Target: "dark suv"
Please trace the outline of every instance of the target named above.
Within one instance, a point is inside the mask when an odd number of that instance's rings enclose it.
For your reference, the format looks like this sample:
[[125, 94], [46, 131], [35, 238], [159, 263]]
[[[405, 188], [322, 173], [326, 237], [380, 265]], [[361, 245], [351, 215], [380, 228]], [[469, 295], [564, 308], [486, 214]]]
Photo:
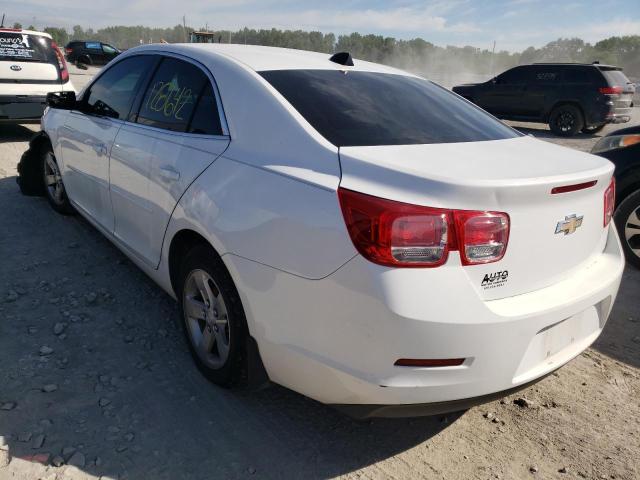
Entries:
[[65, 48], [65, 54], [68, 61], [72, 63], [80, 63], [90, 65], [105, 65], [122, 52], [120, 50], [108, 44], [98, 41], [70, 41]]
[[619, 67], [599, 64], [547, 64], [522, 65], [508, 70], [485, 83], [461, 85], [453, 88], [455, 92], [502, 119], [548, 123], [551, 130], [557, 135], [570, 136], [579, 132], [594, 133], [600, 130], [608, 123], [621, 123], [629, 121], [635, 88]]

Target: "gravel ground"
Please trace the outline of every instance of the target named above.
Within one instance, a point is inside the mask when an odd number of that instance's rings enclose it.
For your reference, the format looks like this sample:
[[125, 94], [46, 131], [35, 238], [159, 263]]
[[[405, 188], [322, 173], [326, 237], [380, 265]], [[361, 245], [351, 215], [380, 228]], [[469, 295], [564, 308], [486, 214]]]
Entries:
[[[176, 304], [83, 219], [56, 215], [42, 198], [22, 197], [15, 182], [16, 164], [33, 131], [23, 126], [0, 126], [0, 379], [0, 479], [47, 479], [303, 478], [546, 479], [637, 479], [640, 475], [640, 308], [638, 302], [640, 271], [628, 268], [609, 324], [594, 347], [542, 382], [516, 395], [457, 414], [417, 419], [378, 419], [359, 423], [300, 395], [277, 386], [258, 392], [222, 390], [204, 380], [194, 367], [177, 324]], [[598, 136], [582, 136], [560, 141], [539, 125], [513, 124], [527, 133], [588, 151]], [[74, 76], [77, 83], [87, 78]]]

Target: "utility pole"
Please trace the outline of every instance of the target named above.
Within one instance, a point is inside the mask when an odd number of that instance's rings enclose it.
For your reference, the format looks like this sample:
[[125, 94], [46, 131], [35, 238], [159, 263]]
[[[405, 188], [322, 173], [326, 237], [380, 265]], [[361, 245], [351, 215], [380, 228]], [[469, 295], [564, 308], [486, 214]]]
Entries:
[[494, 39], [493, 44], [492, 53], [491, 57], [490, 68], [490, 72], [491, 78], [494, 78], [495, 77], [494, 72], [494, 60], [495, 52], [496, 42]]
[[0, 24], [0, 28], [3, 28], [4, 26], [5, 15], [3, 12], [2, 19], [2, 20]]
[[184, 38], [184, 42], [187, 43], [187, 39], [186, 24], [186, 18], [184, 14], [183, 17], [183, 26]]

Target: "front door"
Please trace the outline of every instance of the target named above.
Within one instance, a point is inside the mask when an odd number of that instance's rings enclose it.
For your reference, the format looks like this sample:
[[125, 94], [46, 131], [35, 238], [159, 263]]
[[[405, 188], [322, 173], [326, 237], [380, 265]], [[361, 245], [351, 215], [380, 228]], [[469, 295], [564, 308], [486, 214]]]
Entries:
[[62, 173], [69, 198], [81, 209], [99, 224], [109, 231], [113, 232], [114, 220], [109, 190], [109, 158], [116, 134], [128, 118], [135, 95], [141, 83], [148, 75], [148, 71], [154, 60], [149, 56], [134, 56], [117, 63], [107, 70], [87, 89], [79, 103], [79, 109], [68, 114], [64, 127], [60, 131], [60, 143], [62, 150]]

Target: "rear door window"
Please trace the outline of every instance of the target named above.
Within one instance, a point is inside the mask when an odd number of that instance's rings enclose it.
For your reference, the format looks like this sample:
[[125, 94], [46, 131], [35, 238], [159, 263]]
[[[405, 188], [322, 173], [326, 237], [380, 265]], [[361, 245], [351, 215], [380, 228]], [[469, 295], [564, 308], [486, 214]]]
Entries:
[[482, 110], [461, 99], [447, 90], [424, 79], [409, 76], [357, 71], [344, 72], [336, 70], [281, 70], [259, 72], [319, 133], [336, 146], [361, 146], [446, 143], [514, 138], [520, 135]]
[[101, 50], [101, 46], [100, 42], [86, 42], [85, 47], [90, 50]]
[[[212, 106], [211, 101], [212, 91], [209, 96], [203, 95], [206, 87], [210, 85], [208, 78], [202, 70], [193, 64], [173, 58], [165, 57], [162, 61], [151, 81], [141, 105], [137, 120], [138, 123], [177, 132], [188, 132], [198, 101], [201, 97]], [[218, 111], [212, 110], [206, 112], [202, 106], [203, 112], [197, 116], [198, 130], [207, 131], [213, 127], [203, 125], [208, 117], [204, 113], [216, 116]]]
[[552, 68], [538, 67], [533, 70], [532, 81], [537, 84], [544, 84], [551, 85], [560, 83], [561, 76], [557, 68]]
[[155, 61], [154, 57], [147, 55], [137, 55], [123, 60], [112, 66], [91, 85], [85, 105], [84, 111], [88, 113], [118, 119], [126, 120], [131, 109], [135, 96], [143, 81], [147, 77], [147, 73]]
[[12, 32], [0, 31], [0, 61], [40, 62], [52, 63], [55, 58], [54, 53], [51, 48], [51, 44], [49, 39], [45, 37], [35, 35], [23, 34], [19, 32]]

